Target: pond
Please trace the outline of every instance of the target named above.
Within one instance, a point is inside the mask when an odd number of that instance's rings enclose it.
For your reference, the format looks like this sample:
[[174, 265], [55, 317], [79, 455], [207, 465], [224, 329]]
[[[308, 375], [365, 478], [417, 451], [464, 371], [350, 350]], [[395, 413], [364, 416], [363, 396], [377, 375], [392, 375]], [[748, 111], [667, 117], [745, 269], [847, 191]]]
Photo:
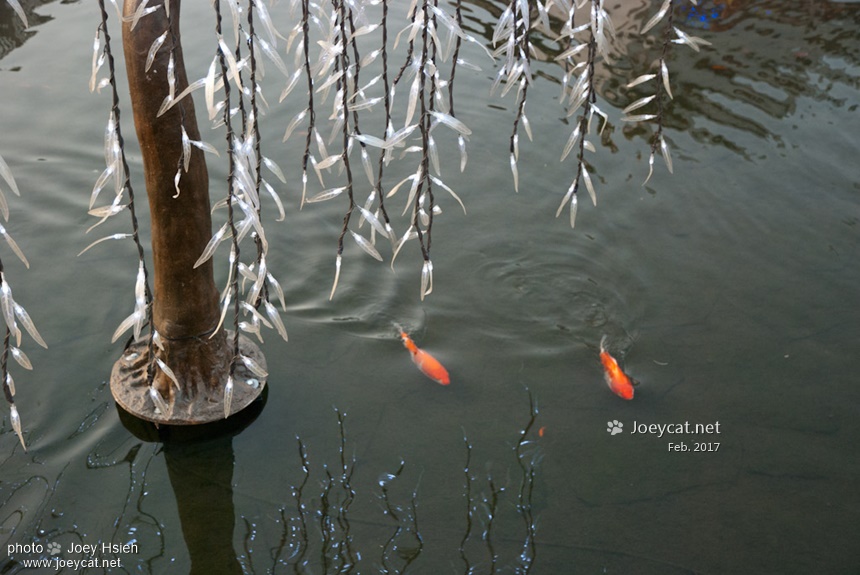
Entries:
[[[463, 199], [466, 213], [445, 193], [433, 229], [434, 290], [420, 299], [421, 254], [413, 241], [390, 267], [347, 242], [337, 293], [329, 300], [346, 198], [300, 206], [303, 133], [281, 142], [288, 122], [306, 105], [301, 84], [282, 104], [275, 89], [260, 124], [264, 149], [285, 171], [285, 222], [267, 221], [271, 268], [285, 290], [287, 344], [272, 331], [264, 333], [269, 376], [264, 405], [246, 427], [199, 438], [148, 435], [116, 409], [107, 378], [123, 347], [110, 336], [132, 309], [137, 255], [131, 242], [109, 242], [76, 257], [97, 236], [130, 231], [124, 215], [87, 234], [89, 195], [104, 166], [103, 138], [110, 107], [109, 90], [89, 93], [92, 42], [100, 19], [97, 2], [23, 1], [29, 28], [0, 0], [0, 151], [21, 190], [18, 198], [0, 181], [11, 211], [5, 227], [29, 259], [28, 270], [2, 245], [4, 275], [50, 347], [45, 350], [24, 339], [33, 372], [10, 362], [28, 451], [21, 449], [5, 406], [0, 438], [0, 573], [413, 573], [640, 573], [858, 573], [860, 563], [860, 390], [855, 367], [860, 336], [860, 170], [857, 162], [860, 91], [860, 3], [817, 0], [701, 0], [674, 8], [674, 25], [711, 43], [698, 52], [674, 43], [668, 61], [674, 99], [667, 103], [664, 135], [673, 151], [673, 175], [658, 154], [648, 183], [649, 130], [619, 120], [632, 97], [623, 86], [658, 58], [660, 45], [637, 34], [660, 3], [635, 0], [606, 5], [617, 30], [613, 62], [595, 71], [598, 101], [610, 122], [588, 157], [598, 205], [581, 193], [575, 229], [556, 211], [577, 170], [574, 158], [558, 162], [574, 124], [559, 101], [563, 70], [553, 58], [562, 48], [546, 39], [537, 41], [527, 111], [534, 142], [520, 134], [516, 193], [508, 159], [517, 93], [490, 95], [494, 66], [478, 44], [464, 43], [462, 56], [482, 69], [458, 71], [457, 116], [472, 130], [464, 172], [455, 136], [438, 139], [444, 181]], [[210, 3], [186, 1], [182, 7], [183, 43], [190, 79], [203, 77], [215, 51]], [[451, 372], [451, 385], [436, 385], [413, 366], [393, 324], [400, 323]], [[613, 395], [604, 383], [598, 345], [605, 334], [610, 351], [639, 383], [632, 402]], [[503, 1], [470, 1], [463, 4], [464, 29], [488, 46]], [[143, 196], [142, 165], [126, 96], [122, 103], [132, 176]], [[212, 156], [213, 203], [223, 194], [228, 166]], [[205, 122], [202, 91], [195, 94], [204, 139], [218, 145], [224, 137]], [[391, 5], [392, 36], [407, 24], [405, 1]], [[124, 88], [119, 28], [109, 6], [120, 87]], [[290, 29], [287, 1], [269, 7], [278, 28]], [[398, 216], [405, 203], [405, 189], [390, 199]], [[410, 173], [393, 162], [394, 183]], [[222, 287], [228, 274], [222, 262], [215, 281]]]

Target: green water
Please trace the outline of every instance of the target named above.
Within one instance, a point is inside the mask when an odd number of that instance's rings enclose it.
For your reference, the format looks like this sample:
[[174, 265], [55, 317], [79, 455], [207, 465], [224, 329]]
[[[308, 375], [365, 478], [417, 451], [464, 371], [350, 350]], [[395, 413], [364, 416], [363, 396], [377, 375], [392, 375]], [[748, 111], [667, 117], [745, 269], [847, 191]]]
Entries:
[[[571, 128], [558, 104], [560, 68], [541, 61], [527, 108], [536, 142], [520, 138], [519, 193], [513, 191], [507, 152], [515, 101], [489, 96], [492, 68], [459, 77], [458, 116], [473, 129], [466, 172], [460, 175], [455, 139], [440, 144], [445, 181], [465, 200], [467, 215], [448, 197], [433, 229], [434, 293], [419, 301], [420, 258], [416, 248], [399, 256], [394, 272], [348, 244], [338, 293], [328, 301], [344, 204], [335, 201], [299, 208], [301, 137], [280, 143], [286, 124], [304, 106], [301, 97], [273, 106], [261, 123], [266, 150], [286, 171], [286, 222], [268, 224], [272, 269], [286, 291], [288, 344], [269, 334], [264, 345], [270, 376], [266, 406], [248, 428], [205, 441], [139, 439], [120, 419], [105, 381], [122, 348], [109, 337], [132, 308], [136, 258], [132, 244], [114, 243], [75, 258], [89, 242], [87, 206], [94, 181], [104, 168], [102, 144], [110, 97], [88, 92], [92, 40], [99, 20], [95, 2], [27, 3], [31, 28], [25, 31], [5, 2], [0, 7], [0, 152], [14, 173], [23, 197], [9, 196], [11, 215], [7, 228], [28, 256], [30, 270], [2, 250], [6, 276], [51, 347], [25, 347], [36, 369], [13, 371], [29, 452], [23, 453], [5, 414], [0, 435], [0, 573], [30, 573], [22, 561], [50, 557], [47, 544], [60, 542], [65, 561], [89, 555], [67, 552], [70, 545], [97, 545], [95, 557], [122, 563], [87, 573], [188, 573], [289, 573], [512, 573], [556, 574], [577, 573], [858, 573], [860, 509], [860, 395], [855, 364], [860, 334], [857, 106], [860, 99], [860, 7], [853, 2], [700, 2], [700, 12], [677, 9], [676, 25], [713, 43], [699, 53], [678, 46], [669, 62], [674, 91], [666, 132], [674, 151], [674, 176], [660, 164], [644, 189], [648, 148], [643, 133], [619, 123], [630, 66], [647, 67], [657, 48], [637, 42], [634, 33], [658, 6], [632, 2], [611, 12], [619, 29], [617, 62], [597, 75], [602, 105], [612, 123], [591, 161], [598, 200], [594, 209], [583, 193], [575, 230], [554, 214], [576, 168], [557, 161]], [[184, 2], [183, 40], [191, 78], [202, 77], [212, 56], [210, 7]], [[451, 386], [439, 386], [416, 371], [390, 323], [402, 322], [451, 372]], [[613, 396], [603, 382], [597, 344], [604, 333], [639, 386], [631, 403]], [[720, 424], [719, 435], [630, 434], [635, 424]], [[489, 29], [502, 4], [483, 2], [465, 5], [466, 28], [478, 35]], [[672, 451], [679, 438], [689, 446], [720, 443], [717, 451]], [[133, 176], [142, 183], [140, 155], [129, 146]], [[224, 181], [227, 166], [212, 162], [212, 181]], [[531, 423], [530, 396], [538, 412], [519, 450], [520, 433]], [[6, 552], [15, 545], [41, 545], [42, 551]], [[125, 551], [101, 550], [102, 543], [135, 545]], [[625, 424], [621, 435], [606, 432], [613, 419]], [[477, 63], [483, 52], [470, 46], [465, 55]]]

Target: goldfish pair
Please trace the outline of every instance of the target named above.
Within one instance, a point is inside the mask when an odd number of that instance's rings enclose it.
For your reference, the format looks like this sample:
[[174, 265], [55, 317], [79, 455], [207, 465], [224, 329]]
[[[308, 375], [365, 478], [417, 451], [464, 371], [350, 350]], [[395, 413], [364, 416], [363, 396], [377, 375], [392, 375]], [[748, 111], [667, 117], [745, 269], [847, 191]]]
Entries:
[[440, 362], [430, 354], [419, 348], [402, 328], [395, 324], [400, 333], [400, 337], [405, 348], [409, 350], [413, 362], [424, 375], [442, 385], [450, 385], [450, 378], [448, 372]]
[[600, 345], [600, 357], [604, 370], [604, 377], [607, 384], [611, 391], [620, 397], [626, 400], [631, 400], [634, 395], [634, 386], [637, 382], [624, 373], [616, 359], [610, 355], [606, 349], [605, 344], [607, 337], [605, 335], [601, 338]]

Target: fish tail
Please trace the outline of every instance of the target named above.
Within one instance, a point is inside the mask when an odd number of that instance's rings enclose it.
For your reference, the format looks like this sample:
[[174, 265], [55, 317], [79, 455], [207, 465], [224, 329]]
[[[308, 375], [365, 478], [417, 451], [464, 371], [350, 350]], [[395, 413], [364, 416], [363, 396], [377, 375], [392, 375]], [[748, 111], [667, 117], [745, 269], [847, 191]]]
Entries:
[[601, 338], [600, 343], [600, 352], [603, 353], [607, 351], [605, 346], [607, 339], [607, 335], [603, 334]]

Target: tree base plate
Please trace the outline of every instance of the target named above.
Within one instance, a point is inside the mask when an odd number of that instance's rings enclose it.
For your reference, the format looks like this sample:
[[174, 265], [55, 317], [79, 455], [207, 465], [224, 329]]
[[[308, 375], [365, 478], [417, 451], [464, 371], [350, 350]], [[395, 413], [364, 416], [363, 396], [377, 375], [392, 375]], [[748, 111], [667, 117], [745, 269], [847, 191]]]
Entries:
[[[150, 396], [147, 375], [149, 348], [148, 337], [128, 345], [113, 367], [110, 380], [110, 388], [115, 401], [127, 412], [141, 419], [160, 425], [198, 425], [225, 419], [224, 404], [224, 389], [229, 373], [230, 357], [220, 358], [210, 372], [209, 378], [218, 381], [183, 381], [188, 377], [200, 376], [200, 369], [181, 370], [173, 367], [183, 389], [179, 390], [171, 383], [170, 397], [164, 398], [170, 411], [165, 415], [156, 408]], [[234, 374], [234, 389], [229, 416], [242, 411], [261, 395], [267, 381], [252, 374], [242, 362], [237, 362]], [[240, 335], [239, 340], [240, 354], [253, 360], [266, 372], [267, 366], [265, 358], [259, 347], [247, 337]], [[232, 342], [232, 333], [227, 331], [227, 340]], [[208, 342], [202, 341], [196, 345], [208, 347]]]

